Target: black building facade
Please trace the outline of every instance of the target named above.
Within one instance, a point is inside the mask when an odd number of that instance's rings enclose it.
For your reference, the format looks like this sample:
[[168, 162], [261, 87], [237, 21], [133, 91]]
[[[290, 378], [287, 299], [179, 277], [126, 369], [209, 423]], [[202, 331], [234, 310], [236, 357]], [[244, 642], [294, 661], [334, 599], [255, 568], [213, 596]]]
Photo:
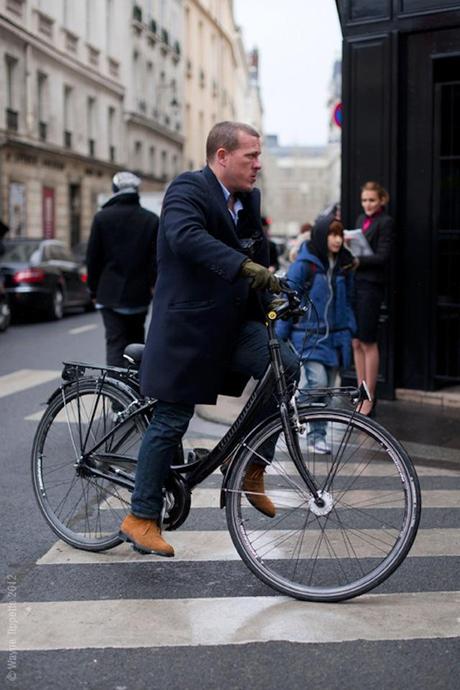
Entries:
[[343, 34], [343, 94], [344, 120], [342, 134], [342, 207], [346, 227], [352, 227], [360, 209], [360, 186], [367, 180], [376, 180], [389, 190], [391, 199], [388, 212], [395, 218], [396, 233], [386, 301], [382, 309], [380, 335], [381, 363], [379, 394], [392, 397], [395, 387], [428, 390], [460, 384], [460, 0], [336, 0]]

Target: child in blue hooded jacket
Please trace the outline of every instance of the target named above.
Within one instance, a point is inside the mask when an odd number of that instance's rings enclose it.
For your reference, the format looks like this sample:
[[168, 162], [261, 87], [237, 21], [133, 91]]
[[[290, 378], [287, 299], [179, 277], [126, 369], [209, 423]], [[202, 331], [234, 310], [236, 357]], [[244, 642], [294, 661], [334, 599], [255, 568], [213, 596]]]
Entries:
[[[308, 388], [321, 388], [334, 386], [338, 370], [350, 366], [352, 350], [351, 340], [356, 324], [351, 305], [351, 296], [353, 281], [354, 256], [343, 246], [343, 223], [328, 216], [315, 223], [312, 233], [312, 239], [301, 246], [296, 260], [290, 267], [287, 274], [288, 284], [302, 294], [307, 292], [314, 306], [297, 324], [290, 321], [279, 321], [277, 325], [277, 336], [284, 340], [290, 340], [301, 359]], [[326, 440], [326, 423], [310, 424], [308, 435], [308, 447], [310, 451], [320, 454], [330, 453], [331, 449]]]

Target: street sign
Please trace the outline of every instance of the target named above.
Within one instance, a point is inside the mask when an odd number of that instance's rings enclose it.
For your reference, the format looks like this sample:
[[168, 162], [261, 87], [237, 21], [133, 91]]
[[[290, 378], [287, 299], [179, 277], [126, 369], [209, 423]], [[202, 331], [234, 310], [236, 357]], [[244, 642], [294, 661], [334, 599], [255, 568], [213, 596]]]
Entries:
[[343, 117], [343, 113], [342, 102], [338, 102], [335, 107], [333, 113], [333, 118], [336, 125], [341, 128], [342, 126]]

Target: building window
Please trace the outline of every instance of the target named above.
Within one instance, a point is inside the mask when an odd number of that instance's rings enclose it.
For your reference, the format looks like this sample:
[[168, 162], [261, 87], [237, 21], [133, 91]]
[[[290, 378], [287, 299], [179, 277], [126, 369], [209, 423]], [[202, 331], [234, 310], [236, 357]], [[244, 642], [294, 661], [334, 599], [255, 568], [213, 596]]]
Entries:
[[48, 104], [48, 80], [47, 75], [41, 72], [37, 72], [37, 104], [38, 116], [39, 138], [45, 142], [47, 138]]
[[18, 101], [18, 96], [17, 92], [18, 88], [17, 82], [18, 74], [18, 60], [10, 55], [5, 55], [6, 87], [6, 115], [7, 127], [9, 130], [16, 131], [18, 130], [18, 111], [16, 105]]
[[115, 60], [112, 58], [108, 58], [108, 64], [109, 72], [110, 76], [117, 78], [119, 77], [119, 63]]
[[72, 118], [72, 109], [73, 91], [71, 86], [65, 85], [64, 88], [64, 102], [63, 113], [64, 135], [64, 145], [67, 149], [72, 147], [72, 131], [73, 127]]
[[168, 174], [167, 165], [167, 153], [164, 149], [161, 153], [161, 176], [163, 180], [167, 179]]
[[67, 51], [71, 53], [76, 54], [78, 50], [78, 37], [69, 31], [65, 30], [65, 47]]
[[155, 147], [151, 145], [149, 152], [149, 168], [150, 172], [154, 177], [156, 173], [156, 154]]
[[11, 12], [17, 16], [21, 18], [23, 17], [23, 12], [24, 0], [7, 0], [6, 3], [6, 9]]
[[97, 68], [99, 65], [99, 60], [100, 52], [98, 49], [91, 47], [93, 46], [88, 46], [88, 60], [91, 65], [92, 66]]
[[38, 32], [47, 37], [48, 38], [52, 39], [53, 35], [53, 30], [54, 20], [38, 11]]
[[108, 134], [109, 156], [109, 160], [114, 163], [116, 159], [116, 151], [114, 143], [115, 139], [115, 119], [116, 113], [115, 108], [111, 106], [108, 109]]
[[139, 170], [141, 170], [143, 166], [142, 155], [143, 154], [142, 149], [142, 142], [140, 141], [135, 141], [134, 146], [134, 156], [135, 168]]
[[11, 56], [5, 54], [5, 61], [7, 84], [7, 104], [8, 108], [15, 109], [17, 98], [17, 92], [16, 94], [17, 84], [16, 82], [17, 78], [17, 70], [18, 60]]
[[88, 152], [91, 157], [95, 157], [96, 153], [96, 143], [95, 139], [96, 133], [96, 103], [94, 97], [89, 97], [87, 103], [87, 123], [88, 145]]

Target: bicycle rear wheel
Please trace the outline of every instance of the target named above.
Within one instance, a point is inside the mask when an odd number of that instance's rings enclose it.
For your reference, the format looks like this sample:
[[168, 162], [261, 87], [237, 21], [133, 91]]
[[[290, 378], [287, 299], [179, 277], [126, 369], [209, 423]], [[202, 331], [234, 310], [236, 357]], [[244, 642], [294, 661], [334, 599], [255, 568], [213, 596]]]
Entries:
[[[260, 579], [280, 592], [302, 600], [321, 601], [338, 601], [354, 597], [370, 590], [385, 580], [400, 564], [407, 554], [415, 538], [420, 517], [421, 503], [419, 483], [412, 463], [402, 446], [381, 426], [366, 417], [338, 410], [300, 408], [299, 416], [307, 431], [299, 437], [303, 460], [320, 490], [325, 505], [317, 507], [308, 488], [290, 457], [280, 419], [276, 418], [254, 435], [246, 439], [244, 447], [232, 468], [226, 488], [226, 507], [228, 527], [235, 546], [244, 562]], [[251, 505], [244, 490], [244, 481], [247, 468], [254, 462], [267, 465], [264, 476], [265, 492], [276, 507], [276, 515], [272, 518], [264, 516]], [[331, 454], [318, 456], [308, 442], [308, 433], [319, 428], [326, 429]], [[275, 451], [271, 463], [269, 445]]]
[[[49, 525], [60, 538], [76, 548], [97, 551], [111, 548], [120, 543], [118, 533], [120, 522], [130, 509], [130, 490], [116, 482], [117, 474], [125, 477], [127, 486], [133, 482], [139, 445], [149, 421], [142, 413], [124, 421], [125, 410], [137, 398], [124, 388], [106, 380], [102, 386], [98, 379], [84, 378], [60, 389], [51, 401], [36, 431], [32, 452], [32, 474], [34, 491], [40, 508]], [[91, 451], [105, 436], [105, 441], [98, 449]]]

